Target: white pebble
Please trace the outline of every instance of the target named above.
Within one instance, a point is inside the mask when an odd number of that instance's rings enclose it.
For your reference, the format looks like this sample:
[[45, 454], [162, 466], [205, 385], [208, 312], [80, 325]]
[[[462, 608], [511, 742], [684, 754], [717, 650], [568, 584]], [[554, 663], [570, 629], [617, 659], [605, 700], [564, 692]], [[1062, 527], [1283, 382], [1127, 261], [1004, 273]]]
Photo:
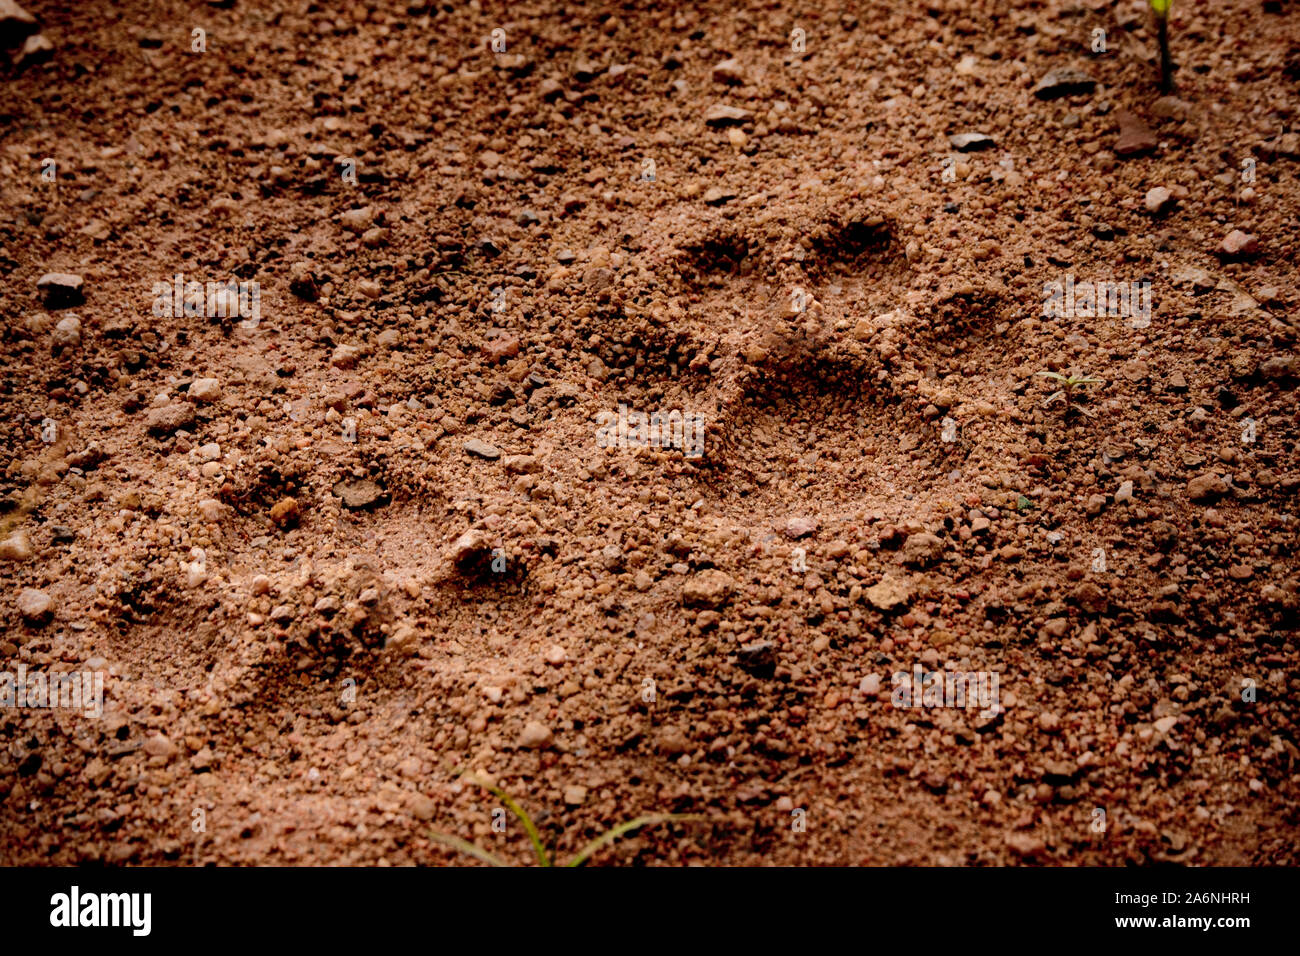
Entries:
[[58, 323], [52, 335], [55, 344], [69, 346], [78, 344], [81, 340], [81, 323], [75, 316], [67, 316]]
[[219, 381], [215, 378], [203, 378], [194, 380], [189, 389], [188, 394], [196, 401], [206, 403], [214, 402], [221, 397], [222, 389]]
[[52, 599], [45, 592], [30, 588], [26, 588], [21, 591], [17, 600], [17, 606], [23, 617], [29, 621], [37, 621], [43, 618], [50, 612], [52, 605]]
[[32, 554], [32, 546], [26, 531], [16, 531], [0, 543], [0, 560], [20, 562], [29, 559]]

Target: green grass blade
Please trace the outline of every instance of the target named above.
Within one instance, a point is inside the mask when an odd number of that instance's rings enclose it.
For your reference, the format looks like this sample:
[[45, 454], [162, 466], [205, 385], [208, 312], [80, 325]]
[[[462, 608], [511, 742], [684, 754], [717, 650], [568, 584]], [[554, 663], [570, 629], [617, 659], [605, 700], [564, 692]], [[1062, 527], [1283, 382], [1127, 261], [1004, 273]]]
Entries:
[[459, 837], [431, 830], [430, 837], [435, 841], [447, 845], [496, 867], [504, 867], [508, 865], [497, 856]]
[[467, 779], [485, 789], [502, 801], [505, 805], [523, 824], [532, 844], [540, 866], [545, 867], [551, 866], [551, 862], [540, 837], [539, 833], [529, 815], [510, 798], [504, 791], [482, 780], [471, 774], [465, 774]]
[[626, 833], [643, 826], [665, 822], [695, 820], [702, 819], [698, 816], [679, 814], [653, 814], [639, 817], [611, 828], [587, 844], [572, 861], [567, 864], [568, 868], [579, 866], [598, 850], [613, 842]]
[[1050, 378], [1064, 382], [1068, 378], [1060, 373], [1052, 371], [1037, 371], [1036, 375]]

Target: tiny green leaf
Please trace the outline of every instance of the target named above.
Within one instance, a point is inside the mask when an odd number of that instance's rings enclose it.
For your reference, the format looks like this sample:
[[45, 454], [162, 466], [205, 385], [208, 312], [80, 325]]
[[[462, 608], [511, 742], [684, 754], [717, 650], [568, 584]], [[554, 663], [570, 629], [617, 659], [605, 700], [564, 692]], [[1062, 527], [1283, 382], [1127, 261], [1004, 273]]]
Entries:
[[[653, 814], [639, 817], [611, 828], [586, 845], [567, 866], [576, 867], [582, 864], [601, 848], [613, 842], [625, 833], [640, 827], [663, 822], [695, 820], [704, 819], [700, 816], [681, 814]], [[553, 866], [536, 828], [528, 814], [520, 807], [505, 792], [468, 772], [463, 772], [461, 776], [491, 793], [503, 802], [525, 826], [541, 866]], [[497, 856], [461, 838], [432, 830], [430, 836], [433, 840], [468, 854], [493, 866], [510, 866]]]
[[459, 837], [431, 830], [430, 838], [437, 842], [447, 845], [496, 867], [504, 867], [508, 865], [498, 857]]
[[694, 820], [700, 818], [696, 816], [677, 814], [653, 814], [636, 818], [611, 828], [587, 844], [566, 866], [571, 867], [579, 866], [598, 850], [613, 842], [621, 836], [630, 831], [646, 825], [672, 821]]
[[510, 811], [522, 822], [531, 841], [541, 866], [549, 867], [551, 863], [545, 847], [533, 822], [526, 812], [521, 808], [502, 790], [485, 782], [470, 773], [464, 776], [474, 783], [486, 789], [503, 802]]

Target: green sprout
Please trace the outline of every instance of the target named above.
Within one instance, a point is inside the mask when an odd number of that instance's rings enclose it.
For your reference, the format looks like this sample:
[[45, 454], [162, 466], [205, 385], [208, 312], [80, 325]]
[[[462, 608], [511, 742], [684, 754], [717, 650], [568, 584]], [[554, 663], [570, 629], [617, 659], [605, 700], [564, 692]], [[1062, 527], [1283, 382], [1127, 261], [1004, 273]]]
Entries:
[[1173, 0], [1148, 0], [1156, 16], [1161, 63], [1161, 79], [1160, 88], [1162, 94], [1167, 95], [1171, 93], [1173, 88], [1172, 77], [1172, 63], [1170, 57], [1168, 38], [1168, 18]]
[[1037, 375], [1052, 379], [1061, 383], [1062, 388], [1048, 397], [1043, 404], [1048, 405], [1060, 398], [1064, 398], [1065, 406], [1064, 416], [1068, 417], [1071, 410], [1076, 410], [1092, 418], [1092, 413], [1077, 401], [1076, 396], [1084, 386], [1102, 384], [1100, 379], [1084, 375], [1074, 375], [1066, 376], [1054, 371], [1038, 371]]
[[[587, 844], [566, 866], [577, 867], [586, 862], [595, 852], [612, 843], [624, 834], [644, 826], [667, 822], [699, 820], [700, 816], [683, 814], [652, 814], [641, 816], [610, 828]], [[531, 817], [512, 799], [502, 790], [468, 773], [465, 778], [492, 793], [521, 821], [529, 837], [540, 866], [549, 867], [553, 865], [552, 860]], [[433, 830], [430, 835], [433, 840], [463, 852], [493, 866], [504, 867], [510, 864], [488, 851], [459, 837]]]

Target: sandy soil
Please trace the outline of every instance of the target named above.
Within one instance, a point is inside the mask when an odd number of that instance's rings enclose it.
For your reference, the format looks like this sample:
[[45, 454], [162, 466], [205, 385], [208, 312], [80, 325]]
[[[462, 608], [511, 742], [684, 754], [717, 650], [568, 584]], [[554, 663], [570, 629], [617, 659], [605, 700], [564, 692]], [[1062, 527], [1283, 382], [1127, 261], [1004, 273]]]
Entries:
[[[1300, 51], [1294, 2], [1175, 2], [1176, 96], [1159, 98], [1153, 22], [1141, 1], [777, 4], [329, 3], [26, 2], [49, 44], [8, 69], [0, 141], [3, 358], [0, 439], [0, 672], [103, 672], [104, 714], [0, 706], [0, 863], [473, 863], [430, 835], [449, 832], [522, 864], [531, 854], [521, 825], [492, 830], [499, 800], [457, 775], [469, 769], [515, 797], [563, 857], [614, 824], [647, 812], [699, 817], [642, 829], [596, 854], [595, 864], [1297, 864], [1297, 834], [1297, 256]], [[895, 672], [997, 674], [997, 707], [897, 707]], [[621, 406], [700, 422], [701, 455], [683, 447], [600, 447]], [[1150, 315], [1089, 315], [1082, 282], [1148, 289]], [[175, 311], [181, 282], [244, 282], [246, 316], [213, 315], [234, 293]], [[1091, 377], [1068, 408], [1043, 370]], [[1051, 282], [1073, 293], [1045, 317]]]

